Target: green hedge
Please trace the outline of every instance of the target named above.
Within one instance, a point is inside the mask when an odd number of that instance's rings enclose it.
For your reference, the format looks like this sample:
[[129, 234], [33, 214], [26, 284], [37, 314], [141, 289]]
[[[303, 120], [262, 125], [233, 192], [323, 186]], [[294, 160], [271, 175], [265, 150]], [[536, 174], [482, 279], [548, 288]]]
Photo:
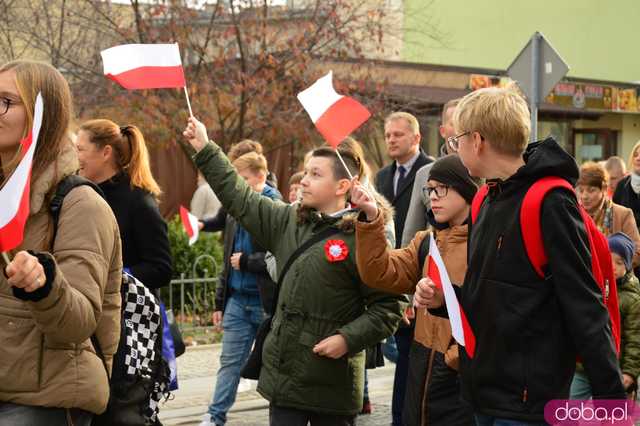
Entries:
[[209, 260], [205, 259], [201, 260], [196, 269], [196, 276], [200, 278], [204, 276], [206, 268], [209, 277], [221, 273], [223, 254], [223, 250], [220, 232], [215, 233], [201, 232], [198, 239], [194, 245], [188, 246], [188, 238], [178, 214], [168, 224], [168, 233], [173, 261], [173, 278], [180, 278], [181, 274], [184, 274], [185, 278], [191, 278], [192, 274], [193, 264], [198, 257], [204, 254], [210, 255], [215, 259], [218, 270], [213, 272], [213, 266]]

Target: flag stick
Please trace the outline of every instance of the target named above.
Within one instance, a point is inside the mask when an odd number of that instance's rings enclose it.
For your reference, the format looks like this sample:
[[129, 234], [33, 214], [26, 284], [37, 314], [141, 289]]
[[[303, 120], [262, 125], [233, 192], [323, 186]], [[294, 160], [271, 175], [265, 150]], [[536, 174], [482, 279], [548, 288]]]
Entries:
[[347, 172], [348, 176], [349, 176], [350, 180], [353, 180], [353, 177], [347, 166], [342, 157], [340, 154], [338, 149], [335, 150], [337, 151], [335, 151], [342, 164]]
[[11, 262], [9, 258], [7, 253], [6, 252], [2, 252], [1, 254], [6, 266], [8, 266]]
[[187, 103], [189, 111], [190, 117], [193, 117], [193, 114], [191, 106], [189, 97], [188, 92], [186, 85], [184, 87], [184, 91], [186, 98]]

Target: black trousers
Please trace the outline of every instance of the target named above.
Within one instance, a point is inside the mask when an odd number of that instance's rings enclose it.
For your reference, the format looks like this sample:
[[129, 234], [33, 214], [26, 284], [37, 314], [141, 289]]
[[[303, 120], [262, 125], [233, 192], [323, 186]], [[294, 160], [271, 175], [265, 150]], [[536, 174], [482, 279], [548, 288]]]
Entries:
[[346, 416], [324, 414], [284, 407], [281, 407], [271, 404], [269, 408], [269, 422], [270, 426], [306, 426], [310, 424], [312, 426], [355, 426], [356, 422], [356, 415]]
[[411, 343], [413, 340], [415, 325], [415, 320], [412, 320], [410, 326], [402, 326], [396, 331], [395, 335], [396, 344], [398, 351], [398, 358], [395, 371], [392, 399], [392, 426], [400, 426], [403, 424], [402, 419], [408, 371], [409, 367], [409, 355]]
[[458, 371], [453, 370], [446, 365], [443, 354], [426, 347], [414, 340], [411, 346], [407, 386], [404, 409], [402, 418], [404, 426], [419, 426], [423, 425], [434, 426], [474, 426], [474, 421], [472, 409], [460, 396], [461, 388]]

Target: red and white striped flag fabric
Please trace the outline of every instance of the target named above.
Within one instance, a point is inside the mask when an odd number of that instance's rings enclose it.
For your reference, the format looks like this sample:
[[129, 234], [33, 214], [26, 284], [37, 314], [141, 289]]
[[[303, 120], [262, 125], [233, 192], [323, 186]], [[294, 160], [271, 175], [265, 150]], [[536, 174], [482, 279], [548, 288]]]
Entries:
[[329, 144], [335, 148], [351, 133], [367, 121], [371, 114], [364, 106], [354, 99], [337, 93], [333, 87], [332, 78], [332, 70], [327, 75], [317, 80], [313, 85], [296, 95], [318, 130]]
[[142, 89], [169, 88], [181, 88], [186, 86], [185, 78], [178, 46], [177, 44], [128, 44], [112, 47], [101, 52], [105, 76], [116, 82], [128, 90]]
[[458, 343], [464, 347], [469, 357], [473, 359], [476, 343], [475, 337], [464, 312], [458, 301], [452, 284], [434, 238], [431, 238], [430, 244], [428, 266], [428, 277], [443, 291], [453, 336]]
[[180, 215], [183, 226], [189, 238], [189, 245], [193, 244], [197, 241], [199, 233], [199, 221], [197, 217], [189, 212], [184, 206], [180, 206]]
[[19, 246], [23, 242], [24, 229], [29, 213], [29, 204], [32, 164], [43, 117], [43, 102], [41, 94], [38, 94], [35, 105], [33, 122], [33, 126], [27, 137], [21, 141], [23, 158], [0, 191], [0, 252], [6, 252]]

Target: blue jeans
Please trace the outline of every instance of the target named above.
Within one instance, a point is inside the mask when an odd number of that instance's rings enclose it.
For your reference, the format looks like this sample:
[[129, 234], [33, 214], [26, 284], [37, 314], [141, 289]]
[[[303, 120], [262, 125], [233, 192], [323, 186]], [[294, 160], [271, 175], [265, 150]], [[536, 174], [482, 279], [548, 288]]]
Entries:
[[235, 401], [236, 394], [240, 379], [240, 372], [250, 353], [258, 328], [265, 316], [258, 295], [252, 296], [233, 294], [228, 300], [223, 317], [222, 326], [223, 330], [222, 351], [220, 358], [220, 365], [217, 375], [217, 380], [212, 402], [209, 406], [208, 411], [213, 422], [218, 425], [225, 425], [227, 413]]
[[90, 426], [93, 418], [93, 414], [84, 410], [76, 409], [52, 408], [46, 407], [30, 406], [1, 402], [0, 405], [0, 426], [67, 426], [69, 423], [77, 426]]
[[586, 375], [582, 372], [576, 371], [573, 378], [570, 389], [570, 399], [581, 400], [588, 400], [592, 398], [592, 393], [590, 383]]
[[515, 420], [505, 419], [492, 417], [479, 414], [475, 414], [475, 418], [476, 426], [547, 426], [547, 422], [530, 422]]

